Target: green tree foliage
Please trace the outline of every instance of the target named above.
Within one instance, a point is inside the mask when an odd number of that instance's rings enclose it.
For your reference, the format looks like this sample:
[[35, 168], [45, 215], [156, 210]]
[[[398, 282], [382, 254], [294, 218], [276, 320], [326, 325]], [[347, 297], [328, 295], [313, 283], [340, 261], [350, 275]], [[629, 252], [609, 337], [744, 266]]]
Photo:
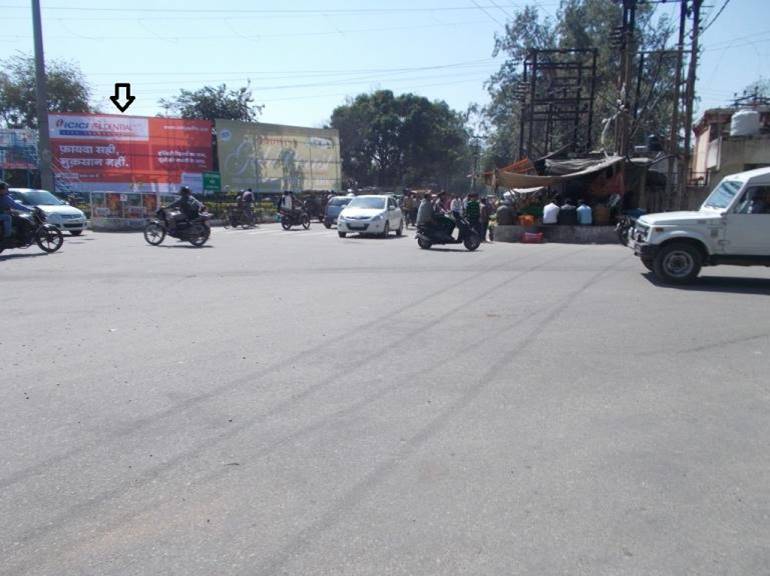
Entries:
[[195, 91], [181, 89], [177, 96], [167, 99], [162, 99], [158, 102], [166, 112], [186, 119], [203, 119], [210, 120], [221, 119], [238, 120], [247, 122], [256, 120], [263, 107], [254, 105], [252, 93], [249, 86], [228, 90], [225, 83], [215, 87], [211, 86], [206, 86]]
[[[0, 61], [0, 118], [5, 126], [11, 128], [37, 128], [35, 62], [33, 56], [18, 54]], [[50, 60], [46, 65], [48, 98], [48, 109], [52, 112], [89, 112], [93, 110], [90, 104], [91, 91], [78, 66], [64, 60]]]
[[[537, 6], [528, 6], [517, 11], [511, 21], [507, 23], [505, 33], [495, 37], [494, 55], [502, 54], [506, 57], [498, 72], [491, 76], [486, 85], [492, 101], [485, 109], [486, 124], [489, 128], [485, 165], [502, 165], [518, 159], [518, 141], [521, 103], [514, 90], [522, 79], [522, 63], [532, 49], [598, 49], [594, 122], [592, 126], [592, 140], [597, 145], [602, 127], [602, 120], [611, 117], [617, 112], [621, 89], [618, 83], [620, 60], [620, 51], [610, 43], [611, 30], [620, 24], [622, 12], [620, 5], [612, 0], [563, 0], [555, 18], [543, 17]], [[641, 70], [642, 80], [638, 102], [635, 97], [635, 81], [625, 89], [632, 106], [636, 100], [639, 110], [638, 121], [631, 121], [634, 142], [642, 142], [646, 134], [652, 133], [665, 135], [672, 105], [674, 56], [649, 53]], [[663, 50], [673, 34], [674, 26], [668, 19], [654, 14], [654, 5], [640, 3], [637, 12], [635, 42], [637, 51]], [[632, 78], [636, 78], [639, 62], [637, 58], [632, 69]]]
[[381, 90], [370, 94], [362, 94], [333, 110], [330, 126], [340, 131], [342, 164], [345, 177], [354, 181], [358, 186], [419, 186], [433, 184], [448, 188], [464, 185], [470, 164], [468, 140], [464, 116], [453, 110], [443, 101], [434, 101], [412, 94], [404, 94], [397, 97], [390, 90]]

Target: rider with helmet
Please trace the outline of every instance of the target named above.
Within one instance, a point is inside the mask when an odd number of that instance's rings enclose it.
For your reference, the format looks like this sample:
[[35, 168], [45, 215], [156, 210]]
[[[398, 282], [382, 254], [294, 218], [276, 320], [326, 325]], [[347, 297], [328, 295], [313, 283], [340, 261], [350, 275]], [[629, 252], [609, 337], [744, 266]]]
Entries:
[[174, 214], [169, 222], [170, 230], [174, 230], [179, 222], [190, 221], [198, 217], [200, 212], [205, 209], [204, 205], [193, 197], [190, 188], [186, 186], [182, 186], [179, 191], [180, 197], [166, 207], [169, 210], [179, 210], [179, 212]]

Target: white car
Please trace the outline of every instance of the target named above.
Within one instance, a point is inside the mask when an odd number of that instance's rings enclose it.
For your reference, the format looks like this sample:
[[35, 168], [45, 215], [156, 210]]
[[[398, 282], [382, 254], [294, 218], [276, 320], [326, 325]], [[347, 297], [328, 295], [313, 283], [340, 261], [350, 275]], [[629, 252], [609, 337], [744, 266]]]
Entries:
[[403, 215], [394, 198], [386, 195], [363, 195], [353, 198], [339, 214], [337, 222], [338, 235], [343, 239], [349, 233], [368, 234], [386, 236], [393, 230], [398, 237], [402, 235], [404, 227]]
[[87, 226], [87, 219], [84, 213], [80, 210], [59, 199], [46, 190], [22, 188], [12, 188], [8, 191], [14, 199], [25, 206], [41, 208], [45, 212], [47, 222], [64, 231], [70, 232], [74, 236], [80, 235]]

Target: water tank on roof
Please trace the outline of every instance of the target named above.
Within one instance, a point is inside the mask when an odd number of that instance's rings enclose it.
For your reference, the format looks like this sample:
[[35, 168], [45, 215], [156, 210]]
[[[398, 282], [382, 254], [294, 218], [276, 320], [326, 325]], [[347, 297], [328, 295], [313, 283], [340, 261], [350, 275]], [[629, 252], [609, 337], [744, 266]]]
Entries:
[[730, 134], [731, 137], [742, 136], [750, 136], [758, 134], [760, 129], [760, 115], [758, 111], [754, 110], [740, 110], [733, 114], [731, 119]]

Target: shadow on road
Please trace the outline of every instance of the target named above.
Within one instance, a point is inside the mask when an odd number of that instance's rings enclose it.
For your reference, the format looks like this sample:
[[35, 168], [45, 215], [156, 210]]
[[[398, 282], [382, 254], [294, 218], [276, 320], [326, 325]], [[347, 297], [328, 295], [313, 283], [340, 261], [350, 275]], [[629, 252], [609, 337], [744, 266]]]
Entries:
[[207, 249], [213, 248], [213, 246], [208, 244], [198, 247], [192, 245], [186, 244], [176, 244], [174, 245], [160, 245], [155, 247], [170, 249], [176, 248], [183, 249], [190, 249], [194, 250]]
[[653, 274], [648, 272], [643, 275], [650, 283], [658, 287], [687, 291], [718, 292], [744, 294], [753, 294], [770, 295], [770, 279], [758, 278], [746, 278], [727, 276], [706, 276], [697, 278], [692, 284], [684, 285], [676, 285], [663, 283]]
[[37, 252], [33, 253], [22, 253], [0, 254], [0, 262], [13, 259], [32, 258], [42, 256], [47, 256], [51, 255], [44, 252]]

